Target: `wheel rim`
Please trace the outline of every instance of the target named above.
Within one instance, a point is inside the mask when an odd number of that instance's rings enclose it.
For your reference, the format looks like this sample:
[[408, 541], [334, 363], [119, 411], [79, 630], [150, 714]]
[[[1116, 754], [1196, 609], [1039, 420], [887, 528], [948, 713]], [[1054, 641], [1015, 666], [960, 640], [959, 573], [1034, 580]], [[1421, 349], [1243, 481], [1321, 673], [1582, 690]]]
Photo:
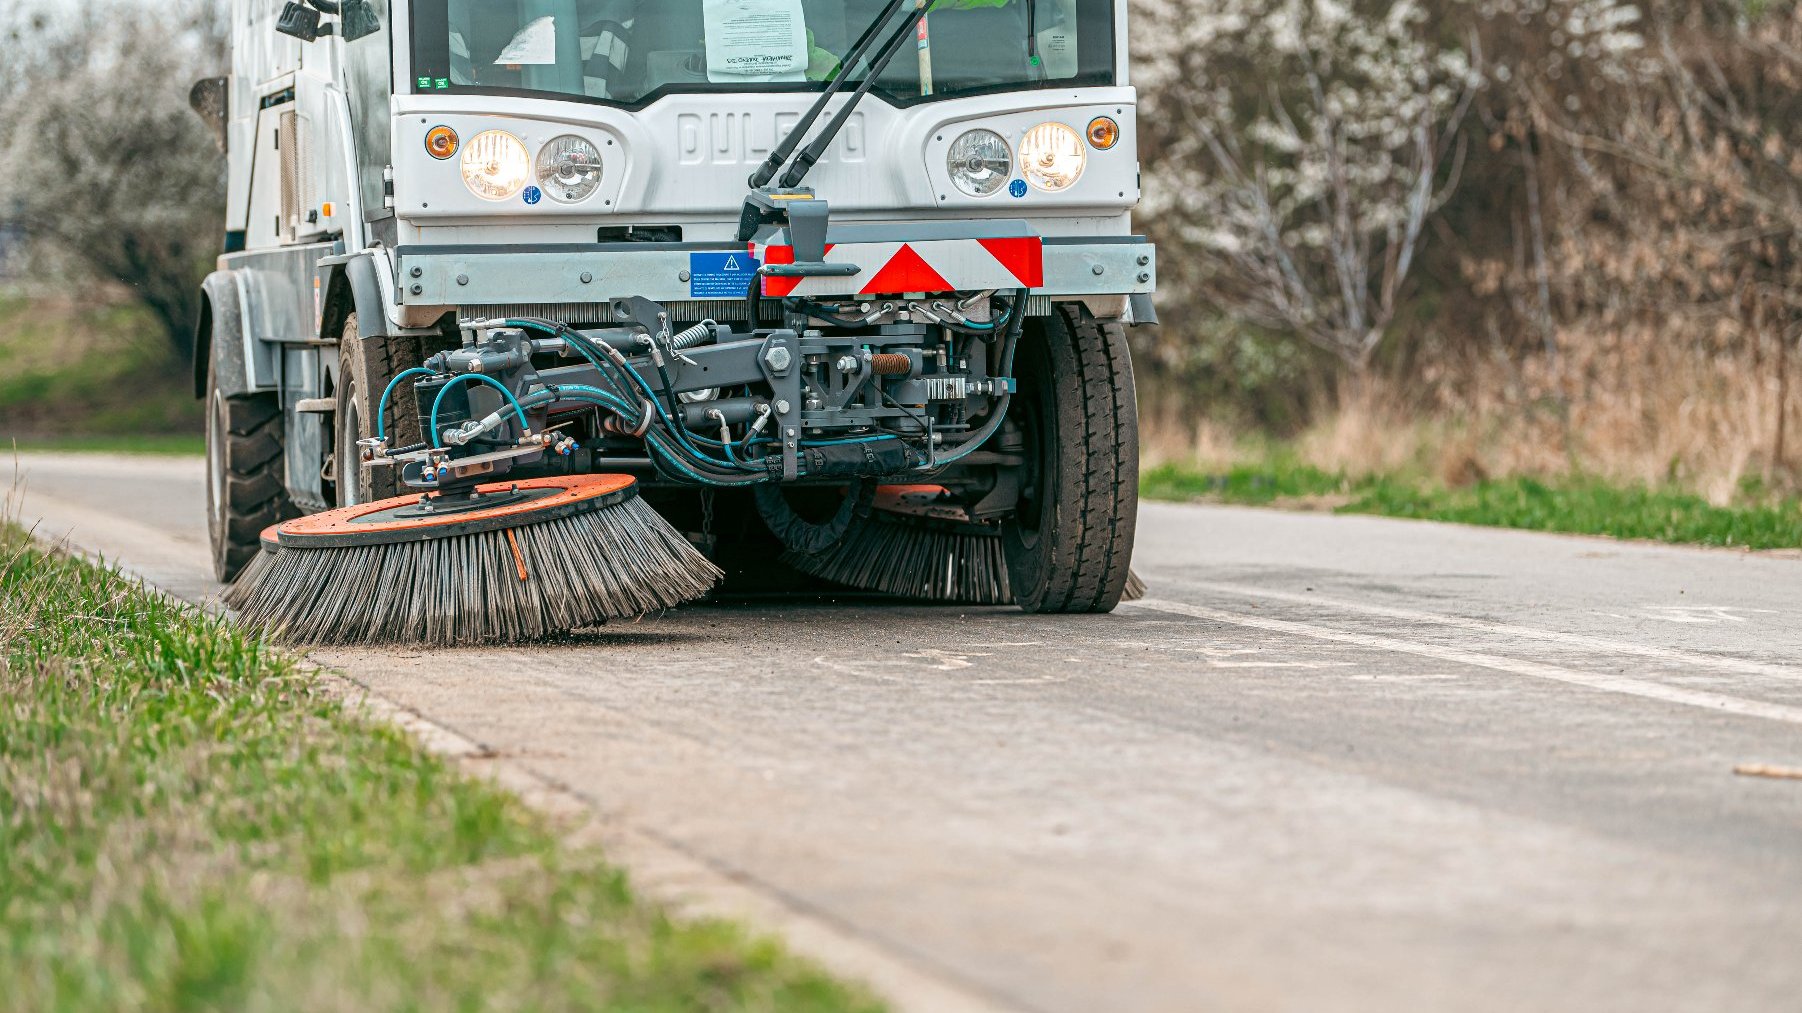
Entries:
[[216, 533], [222, 530], [225, 524], [226, 492], [226, 480], [224, 463], [226, 426], [224, 421], [225, 403], [216, 388], [208, 393], [207, 434], [208, 508], [212, 531]]
[[340, 399], [338, 418], [336, 477], [339, 506], [354, 506], [364, 502], [361, 493], [361, 463], [357, 443], [363, 430], [358, 395], [354, 380], [346, 380], [344, 395]]

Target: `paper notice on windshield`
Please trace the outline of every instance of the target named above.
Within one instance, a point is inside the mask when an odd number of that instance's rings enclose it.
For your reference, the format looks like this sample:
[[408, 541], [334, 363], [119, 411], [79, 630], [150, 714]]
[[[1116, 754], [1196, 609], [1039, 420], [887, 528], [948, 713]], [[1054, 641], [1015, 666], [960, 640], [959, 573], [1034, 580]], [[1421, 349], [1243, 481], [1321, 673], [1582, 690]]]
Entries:
[[553, 65], [558, 62], [556, 52], [556, 26], [554, 17], [546, 16], [534, 20], [526, 25], [513, 37], [493, 63], [498, 66]]
[[709, 81], [803, 81], [808, 63], [808, 48], [802, 0], [704, 0], [704, 18]]

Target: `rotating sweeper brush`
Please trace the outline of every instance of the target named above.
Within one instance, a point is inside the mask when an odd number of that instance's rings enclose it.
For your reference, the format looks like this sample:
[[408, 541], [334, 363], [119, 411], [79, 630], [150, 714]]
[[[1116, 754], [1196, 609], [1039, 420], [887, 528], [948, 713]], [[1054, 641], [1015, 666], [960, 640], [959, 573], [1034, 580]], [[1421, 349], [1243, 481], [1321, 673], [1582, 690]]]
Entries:
[[406, 496], [310, 515], [276, 526], [277, 552], [268, 552], [249, 583], [240, 582], [240, 617], [246, 624], [287, 642], [303, 645], [417, 643], [448, 646], [533, 639], [672, 607], [705, 594], [722, 574], [640, 498], [631, 476], [596, 474], [496, 483], [443, 495]]
[[[783, 555], [783, 563], [802, 573], [851, 588], [922, 601], [975, 606], [994, 606], [1015, 604], [1000, 526], [973, 520], [945, 488], [934, 485], [886, 485], [878, 488], [867, 511], [855, 517], [838, 539], [811, 551], [792, 548]], [[1144, 598], [1147, 588], [1136, 572], [1130, 572], [1122, 601]]]
[[241, 611], [273, 564], [276, 556], [280, 552], [279, 524], [273, 524], [262, 530], [259, 539], [259, 552], [248, 562], [232, 584], [226, 587], [219, 597], [224, 605], [234, 611]]

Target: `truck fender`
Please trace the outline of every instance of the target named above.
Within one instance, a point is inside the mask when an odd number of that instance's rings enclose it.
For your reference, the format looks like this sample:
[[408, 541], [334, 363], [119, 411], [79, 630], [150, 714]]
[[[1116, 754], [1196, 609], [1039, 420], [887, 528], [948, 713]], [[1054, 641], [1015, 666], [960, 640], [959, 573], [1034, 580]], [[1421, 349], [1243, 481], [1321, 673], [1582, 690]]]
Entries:
[[354, 253], [345, 255], [322, 258], [318, 264], [319, 281], [325, 293], [319, 336], [323, 341], [335, 341], [340, 337], [344, 321], [351, 312], [356, 312], [363, 335], [385, 334], [390, 329], [383, 291], [374, 257], [366, 253]]
[[202, 303], [193, 350], [194, 389], [196, 397], [204, 400], [209, 395], [208, 382], [209, 364], [222, 395], [230, 397], [253, 392], [246, 360], [245, 323], [242, 294], [234, 271], [214, 271], [201, 283]]

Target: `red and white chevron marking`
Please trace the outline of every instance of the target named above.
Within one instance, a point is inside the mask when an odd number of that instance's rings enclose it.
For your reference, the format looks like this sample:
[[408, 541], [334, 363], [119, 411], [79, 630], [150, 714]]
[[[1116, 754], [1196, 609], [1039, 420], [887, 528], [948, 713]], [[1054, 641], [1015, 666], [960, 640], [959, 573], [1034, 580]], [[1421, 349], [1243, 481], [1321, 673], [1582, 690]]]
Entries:
[[[1038, 236], [1001, 238], [940, 240], [908, 242], [828, 244], [824, 262], [859, 265], [861, 272], [853, 276], [796, 278], [772, 277], [764, 278], [764, 295], [771, 297], [798, 296], [873, 296], [912, 293], [968, 292], [992, 289], [1037, 288], [1043, 285], [1043, 245]], [[793, 246], [751, 244], [751, 254], [764, 265], [795, 263]]]

